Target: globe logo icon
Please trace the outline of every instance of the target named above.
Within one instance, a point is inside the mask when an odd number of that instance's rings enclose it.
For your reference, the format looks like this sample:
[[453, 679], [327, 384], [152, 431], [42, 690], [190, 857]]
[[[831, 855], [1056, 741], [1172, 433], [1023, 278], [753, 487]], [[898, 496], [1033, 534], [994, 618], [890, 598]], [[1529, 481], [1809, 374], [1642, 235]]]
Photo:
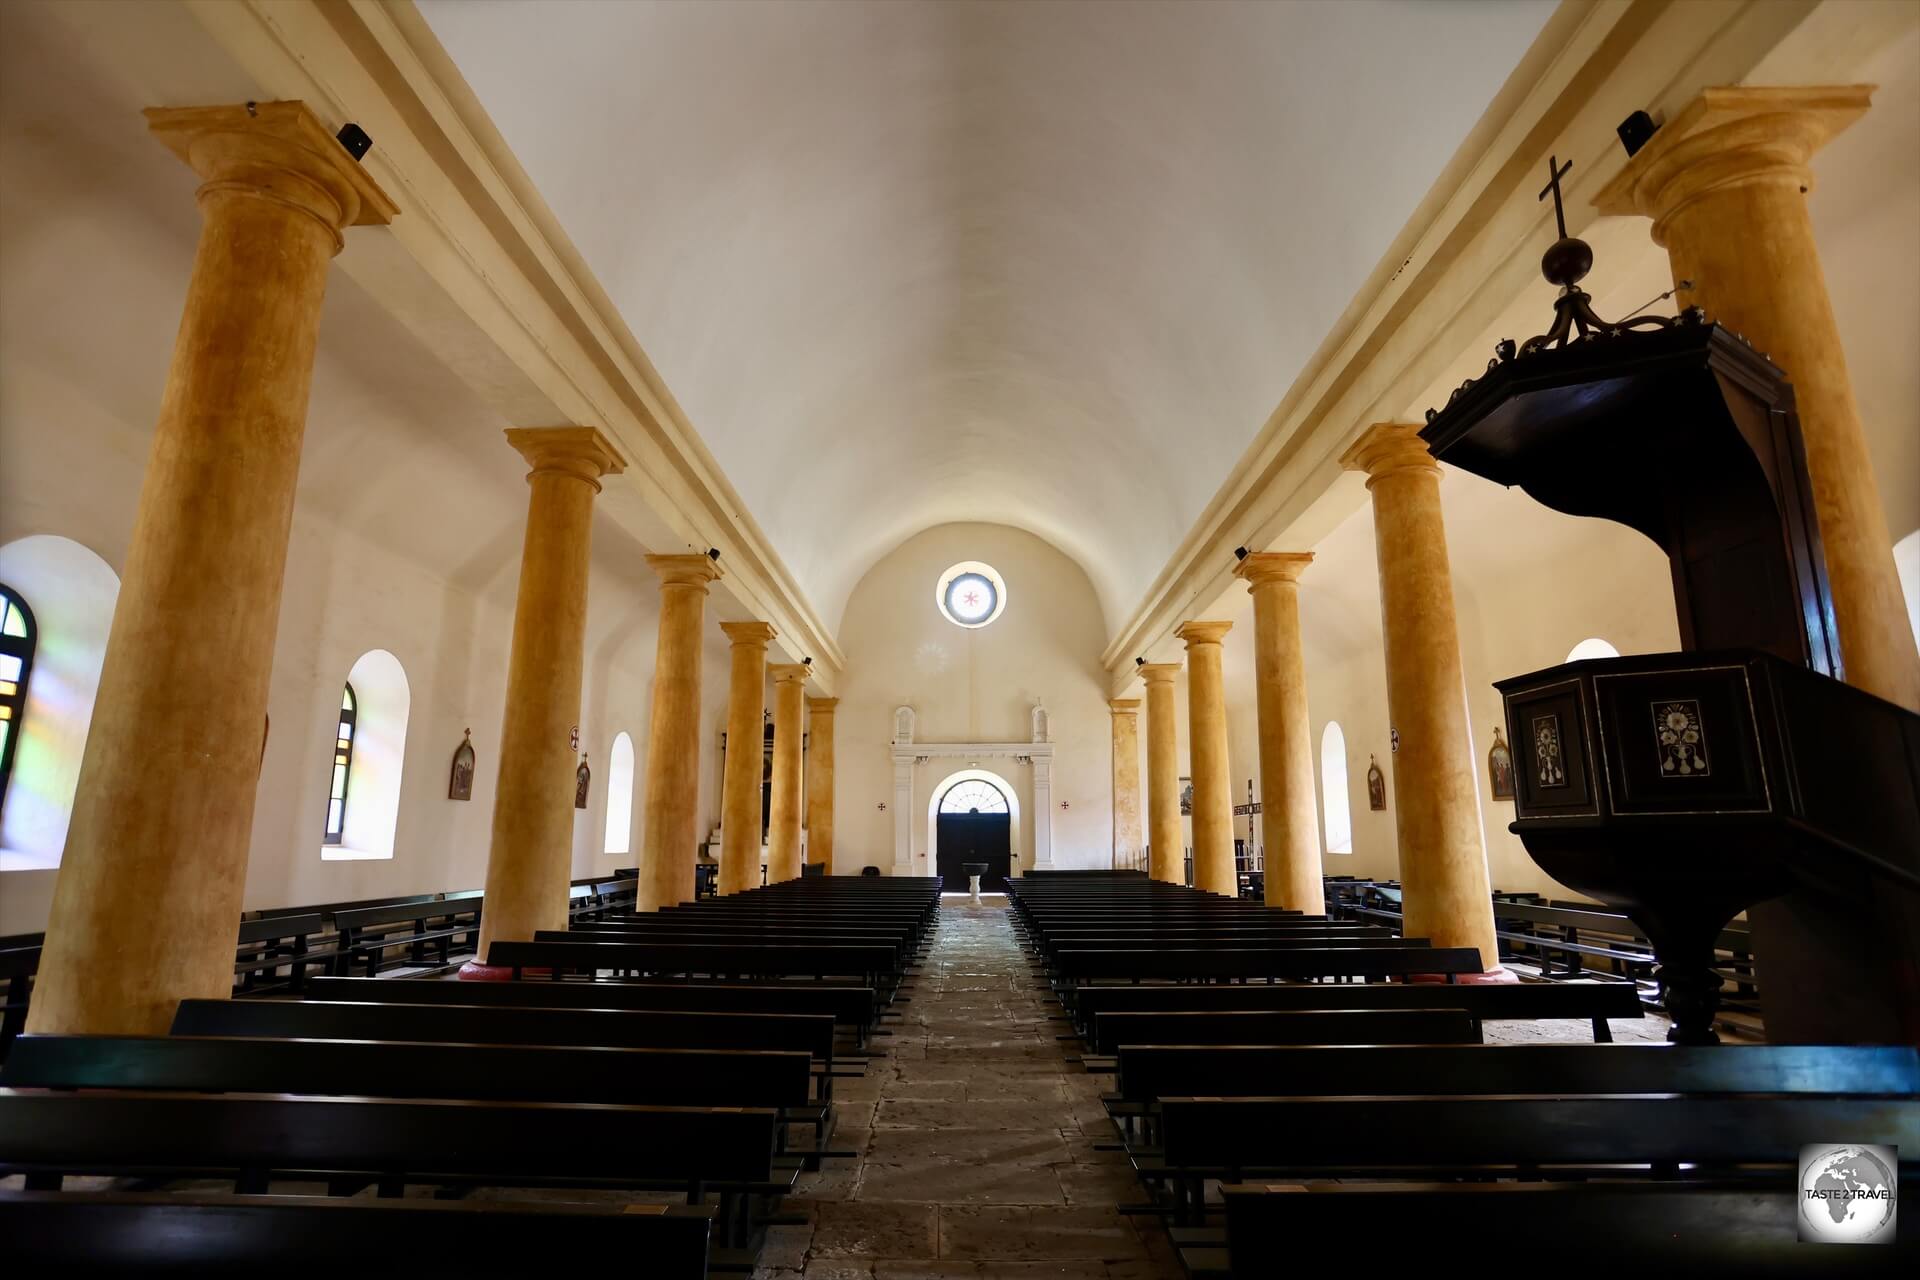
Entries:
[[1800, 1163], [1799, 1230], [1800, 1240], [1830, 1243], [1893, 1243], [1897, 1216], [1898, 1160], [1892, 1147], [1871, 1145], [1819, 1144], [1802, 1148]]

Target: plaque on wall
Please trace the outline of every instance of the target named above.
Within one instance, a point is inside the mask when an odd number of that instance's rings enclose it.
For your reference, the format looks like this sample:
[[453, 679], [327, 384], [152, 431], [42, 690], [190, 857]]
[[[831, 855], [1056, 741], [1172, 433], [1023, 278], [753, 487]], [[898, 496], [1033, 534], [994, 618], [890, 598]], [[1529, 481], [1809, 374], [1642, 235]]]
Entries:
[[1514, 770], [1512, 754], [1500, 726], [1495, 726], [1493, 743], [1488, 756], [1488, 766], [1492, 795], [1495, 800], [1514, 800]]
[[457, 746], [452, 759], [449, 788], [449, 799], [459, 801], [470, 801], [475, 767], [475, 753], [470, 743], [470, 728], [463, 731], [463, 742]]
[[1377, 758], [1370, 754], [1370, 765], [1367, 774], [1367, 787], [1370, 811], [1384, 811], [1386, 807], [1386, 799], [1384, 777], [1377, 764]]
[[576, 772], [576, 791], [574, 805], [575, 809], [585, 809], [587, 805], [591, 774], [586, 755], [583, 754]]

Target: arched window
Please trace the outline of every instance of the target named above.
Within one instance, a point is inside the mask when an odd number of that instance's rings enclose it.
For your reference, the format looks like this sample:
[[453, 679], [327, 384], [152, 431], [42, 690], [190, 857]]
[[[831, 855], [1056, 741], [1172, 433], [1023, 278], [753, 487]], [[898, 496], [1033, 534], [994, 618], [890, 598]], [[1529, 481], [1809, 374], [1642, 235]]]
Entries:
[[1620, 657], [1619, 651], [1608, 641], [1596, 637], [1582, 640], [1568, 653], [1565, 661], [1570, 662], [1594, 659]]
[[977, 779], [969, 779], [956, 783], [942, 795], [938, 812], [951, 814], [978, 813], [1009, 813], [1009, 807], [1005, 795], [990, 783]]
[[1344, 733], [1337, 722], [1329, 721], [1324, 729], [1321, 747], [1321, 776], [1326, 850], [1331, 853], [1352, 854], [1352, 830]]
[[0, 808], [4, 805], [25, 710], [27, 685], [31, 670], [37, 633], [32, 613], [18, 593], [0, 582]]
[[320, 856], [328, 861], [386, 859], [394, 856], [410, 704], [410, 686], [400, 660], [386, 649], [373, 649], [359, 656], [347, 673], [333, 749], [326, 829]]
[[624, 730], [615, 737], [611, 750], [608, 784], [604, 851], [609, 854], [626, 854], [630, 852], [635, 761], [634, 748], [630, 737]]
[[340, 709], [337, 736], [334, 751], [324, 841], [329, 846], [342, 844], [351, 775], [357, 708], [353, 687], [350, 683], [345, 686]]

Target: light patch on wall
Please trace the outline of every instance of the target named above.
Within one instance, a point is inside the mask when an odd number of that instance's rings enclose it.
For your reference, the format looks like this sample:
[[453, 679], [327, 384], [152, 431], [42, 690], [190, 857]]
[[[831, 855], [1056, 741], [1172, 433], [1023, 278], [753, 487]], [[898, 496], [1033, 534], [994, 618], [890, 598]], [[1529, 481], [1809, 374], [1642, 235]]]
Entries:
[[1608, 641], [1595, 637], [1591, 637], [1581, 641], [1570, 650], [1565, 661], [1570, 662], [1619, 657], [1619, 651]]
[[[321, 846], [321, 859], [331, 861], [391, 859], [394, 853], [405, 745], [410, 709], [410, 690], [404, 669], [393, 653], [377, 648], [362, 655], [350, 669], [346, 682], [353, 687], [358, 706], [349, 790], [341, 844]], [[324, 758], [330, 767], [334, 755], [329, 749]]]
[[610, 754], [604, 852], [611, 854], [628, 854], [631, 848], [632, 807], [635, 769], [635, 753], [630, 735], [623, 731], [615, 737]]
[[1326, 850], [1331, 853], [1351, 854], [1353, 850], [1351, 815], [1345, 742], [1343, 730], [1337, 722], [1329, 721], [1324, 729], [1321, 750], [1321, 773]]
[[4, 807], [0, 809], [0, 871], [49, 870], [59, 865], [67, 834], [79, 772], [119, 585], [118, 578], [104, 560], [79, 543], [56, 535], [34, 535], [0, 546], [0, 579], [18, 592], [35, 616], [37, 638], [13, 768]]

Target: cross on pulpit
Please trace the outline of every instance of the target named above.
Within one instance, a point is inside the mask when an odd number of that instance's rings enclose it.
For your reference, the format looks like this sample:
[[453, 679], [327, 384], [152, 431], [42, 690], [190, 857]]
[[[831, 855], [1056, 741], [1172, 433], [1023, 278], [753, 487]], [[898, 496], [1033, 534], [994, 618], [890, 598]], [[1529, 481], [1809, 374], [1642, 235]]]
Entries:
[[1563, 240], [1567, 238], [1560, 181], [1572, 168], [1572, 161], [1567, 162], [1564, 166], [1560, 165], [1556, 156], [1550, 156], [1549, 168], [1550, 176], [1549, 185], [1538, 195], [1538, 200], [1544, 201], [1550, 193], [1553, 197], [1558, 237]]

